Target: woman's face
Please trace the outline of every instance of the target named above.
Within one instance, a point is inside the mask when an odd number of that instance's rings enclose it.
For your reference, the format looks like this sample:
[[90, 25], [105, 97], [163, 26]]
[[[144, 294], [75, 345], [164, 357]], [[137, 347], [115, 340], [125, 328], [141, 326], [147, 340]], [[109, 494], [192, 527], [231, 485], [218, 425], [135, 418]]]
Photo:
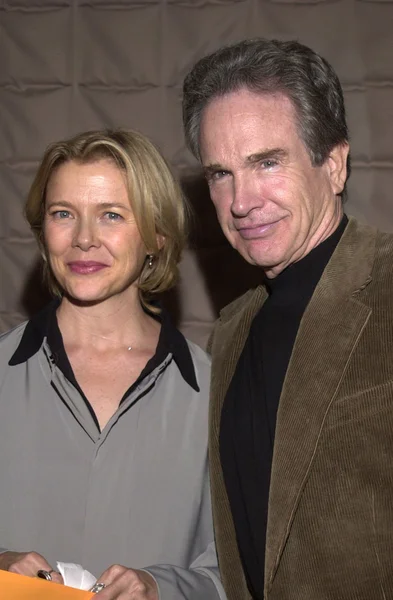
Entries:
[[47, 188], [44, 223], [44, 241], [48, 260], [53, 273], [58, 283], [68, 296], [80, 302], [89, 302], [98, 303], [120, 294], [136, 292], [140, 274], [146, 258], [147, 250], [141, 238], [128, 197], [125, 176], [113, 161], [105, 158], [86, 164], [70, 161], [57, 168], [50, 177]]

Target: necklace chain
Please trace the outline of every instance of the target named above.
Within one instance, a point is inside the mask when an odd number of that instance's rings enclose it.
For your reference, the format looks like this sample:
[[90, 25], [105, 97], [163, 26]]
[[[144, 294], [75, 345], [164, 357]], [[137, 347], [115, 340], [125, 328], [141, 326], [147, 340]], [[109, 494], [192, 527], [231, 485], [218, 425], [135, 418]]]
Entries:
[[[109, 338], [105, 336], [99, 334], [88, 332], [89, 334], [90, 335], [98, 338], [105, 339], [105, 340], [113, 342], [112, 338]], [[127, 351], [131, 351], [132, 350], [132, 346], [130, 345], [128, 346], [126, 346]]]

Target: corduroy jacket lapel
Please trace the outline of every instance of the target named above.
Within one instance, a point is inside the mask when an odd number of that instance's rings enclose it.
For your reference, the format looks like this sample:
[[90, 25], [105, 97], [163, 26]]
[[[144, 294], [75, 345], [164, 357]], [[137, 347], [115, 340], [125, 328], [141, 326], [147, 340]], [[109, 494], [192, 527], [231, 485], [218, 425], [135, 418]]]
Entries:
[[278, 411], [270, 489], [266, 549], [265, 576], [265, 592], [267, 597], [272, 584], [313, 459], [327, 412], [344, 375], [352, 353], [372, 311], [360, 301], [359, 292], [370, 281], [375, 248], [375, 230], [358, 224], [351, 218], [342, 238], [325, 270], [301, 321], [282, 391]]
[[228, 600], [245, 600], [250, 598], [241, 565], [233, 522], [221, 467], [219, 448], [219, 440], [221, 413], [226, 393], [247, 338], [252, 321], [267, 296], [265, 289], [260, 285], [256, 290], [252, 290], [224, 309], [214, 331], [210, 345], [212, 353], [212, 370], [210, 416], [209, 447], [214, 520], [217, 549], [221, 573]]

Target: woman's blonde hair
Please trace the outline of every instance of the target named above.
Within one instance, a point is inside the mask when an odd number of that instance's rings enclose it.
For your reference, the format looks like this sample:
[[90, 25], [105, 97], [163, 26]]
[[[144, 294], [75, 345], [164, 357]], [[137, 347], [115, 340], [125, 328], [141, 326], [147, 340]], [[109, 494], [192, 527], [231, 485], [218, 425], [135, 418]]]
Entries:
[[[182, 192], [167, 163], [155, 146], [143, 135], [135, 131], [119, 130], [102, 130], [82, 133], [68, 140], [54, 143], [47, 148], [30, 189], [25, 207], [25, 215], [38, 242], [44, 261], [44, 276], [51, 292], [60, 296], [62, 292], [48, 265], [43, 232], [46, 192], [49, 179], [59, 166], [70, 161], [88, 163], [103, 159], [111, 159], [125, 174], [130, 202], [142, 240], [154, 259], [147, 257], [139, 281], [140, 302], [146, 307], [154, 310], [149, 300], [156, 294], [167, 290], [176, 282], [178, 271], [178, 264], [186, 239], [187, 208]], [[157, 235], [164, 237], [164, 244], [160, 249], [157, 240]]]

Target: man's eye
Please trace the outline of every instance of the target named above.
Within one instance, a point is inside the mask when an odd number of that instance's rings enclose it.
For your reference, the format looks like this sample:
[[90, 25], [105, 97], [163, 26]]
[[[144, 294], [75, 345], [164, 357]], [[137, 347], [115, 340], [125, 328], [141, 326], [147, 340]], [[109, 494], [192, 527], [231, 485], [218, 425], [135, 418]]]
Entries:
[[272, 168], [276, 166], [277, 166], [278, 162], [272, 159], [267, 159], [261, 162], [262, 166], [266, 169]]
[[216, 171], [209, 176], [209, 179], [213, 181], [221, 179], [227, 175], [229, 171], [221, 170], [220, 171]]

